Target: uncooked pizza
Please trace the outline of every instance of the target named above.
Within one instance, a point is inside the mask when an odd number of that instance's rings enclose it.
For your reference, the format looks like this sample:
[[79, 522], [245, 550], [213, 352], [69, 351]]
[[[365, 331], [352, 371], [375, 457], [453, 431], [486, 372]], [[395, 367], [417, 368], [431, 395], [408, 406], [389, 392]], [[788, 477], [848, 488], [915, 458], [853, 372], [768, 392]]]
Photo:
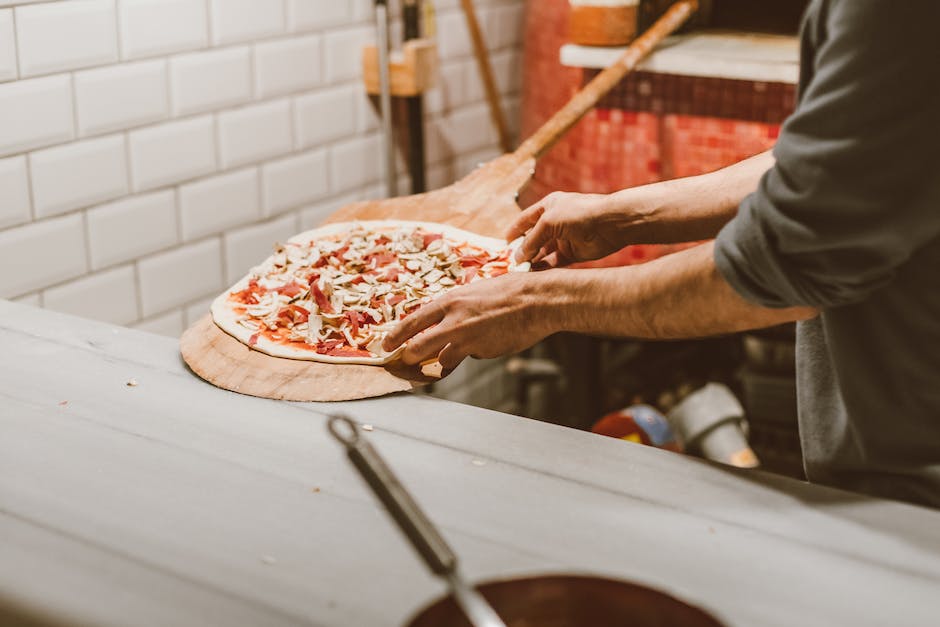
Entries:
[[530, 264], [516, 264], [513, 257], [514, 245], [442, 224], [390, 220], [339, 223], [304, 232], [275, 247], [274, 254], [214, 301], [210, 311], [217, 326], [253, 349], [278, 357], [335, 363], [382, 364], [395, 360], [401, 349], [391, 353], [382, 350], [382, 340], [399, 322], [435, 298], [462, 285], [514, 271], [527, 271]]

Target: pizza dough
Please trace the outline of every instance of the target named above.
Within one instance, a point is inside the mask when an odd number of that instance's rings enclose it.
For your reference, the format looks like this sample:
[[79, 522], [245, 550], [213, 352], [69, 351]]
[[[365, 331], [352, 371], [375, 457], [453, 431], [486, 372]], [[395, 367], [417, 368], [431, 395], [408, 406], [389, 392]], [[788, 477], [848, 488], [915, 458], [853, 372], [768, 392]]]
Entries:
[[340, 364], [382, 365], [397, 359], [404, 347], [390, 354], [381, 349], [381, 340], [402, 318], [439, 295], [466, 283], [511, 271], [528, 271], [529, 263], [516, 264], [512, 256], [521, 239], [511, 244], [446, 225], [417, 221], [383, 220], [335, 223], [298, 234], [275, 248], [275, 253], [220, 296], [211, 305], [211, 315], [217, 326], [249, 347], [275, 357]]

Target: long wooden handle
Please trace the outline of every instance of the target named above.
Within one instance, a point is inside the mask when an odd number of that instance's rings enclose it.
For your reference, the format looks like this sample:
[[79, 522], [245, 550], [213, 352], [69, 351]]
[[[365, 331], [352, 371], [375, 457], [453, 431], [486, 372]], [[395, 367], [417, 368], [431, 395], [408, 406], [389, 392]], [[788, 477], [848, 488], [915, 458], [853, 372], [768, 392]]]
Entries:
[[498, 132], [500, 146], [504, 152], [511, 152], [511, 141], [507, 121], [500, 103], [500, 98], [494, 77], [486, 45], [478, 21], [472, 0], [461, 0], [463, 9], [472, 41], [476, 60], [485, 91], [492, 120]]
[[620, 58], [612, 65], [601, 72], [548, 121], [527, 139], [513, 154], [521, 160], [542, 155], [572, 127], [628, 74], [666, 37], [683, 25], [698, 9], [698, 0], [681, 0], [673, 5], [657, 22], [631, 44]]

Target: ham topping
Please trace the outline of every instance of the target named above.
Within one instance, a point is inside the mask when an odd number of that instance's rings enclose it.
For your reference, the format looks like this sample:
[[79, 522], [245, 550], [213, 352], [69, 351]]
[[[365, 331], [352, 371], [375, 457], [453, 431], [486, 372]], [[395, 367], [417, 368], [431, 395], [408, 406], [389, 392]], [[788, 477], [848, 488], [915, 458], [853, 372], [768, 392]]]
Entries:
[[246, 289], [229, 293], [229, 300], [237, 305], [238, 323], [252, 332], [249, 344], [254, 345], [260, 337], [325, 355], [345, 357], [380, 357], [386, 354], [381, 347], [382, 338], [402, 319], [438, 295], [471, 281], [498, 276], [516, 268], [507, 249], [495, 254], [470, 243], [452, 240], [439, 233], [409, 228], [370, 230], [360, 224], [346, 235], [320, 239], [304, 244], [293, 243], [275, 246], [274, 255], [252, 271]]

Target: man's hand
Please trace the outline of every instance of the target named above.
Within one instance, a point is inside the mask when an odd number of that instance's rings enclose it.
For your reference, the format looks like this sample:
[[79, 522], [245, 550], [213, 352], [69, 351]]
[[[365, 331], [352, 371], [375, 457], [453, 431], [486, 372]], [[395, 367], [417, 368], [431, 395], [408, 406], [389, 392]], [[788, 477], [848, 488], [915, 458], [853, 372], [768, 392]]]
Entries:
[[742, 199], [755, 190], [762, 175], [774, 165], [774, 157], [769, 151], [719, 171], [700, 176], [661, 182], [623, 190], [608, 195], [555, 192], [523, 211], [506, 234], [510, 241], [527, 234], [517, 253], [517, 260], [536, 263], [544, 260], [547, 265], [556, 266], [602, 258], [632, 244], [660, 244], [698, 241], [713, 238], [726, 223], [733, 218]]
[[[522, 350], [561, 330], [612, 336], [666, 339], [696, 337], [762, 327], [816, 314], [810, 310], [766, 310], [742, 301], [715, 271], [710, 244], [639, 267], [604, 270], [553, 270], [546, 272], [510, 274], [460, 287], [434, 300], [401, 322], [384, 340], [384, 348], [391, 351], [411, 339], [402, 357], [409, 364], [437, 358], [446, 369], [454, 368], [467, 356], [488, 358]], [[509, 241], [527, 233], [518, 256], [521, 260], [546, 261], [550, 266], [602, 258], [630, 244], [688, 242], [712, 237], [733, 217], [742, 198], [755, 190], [760, 177], [773, 165], [773, 156], [768, 152], [715, 173], [624, 190], [610, 195], [553, 193], [523, 212], [507, 234]]]
[[507, 240], [512, 241], [526, 233], [524, 241], [517, 251], [516, 258], [519, 262], [530, 261], [537, 263], [544, 260], [552, 265], [566, 265], [570, 263], [599, 259], [620, 250], [629, 243], [627, 227], [641, 217], [642, 211], [632, 211], [614, 206], [608, 195], [554, 192], [522, 212], [507, 233]]
[[768, 309], [743, 300], [718, 272], [713, 259], [714, 244], [710, 242], [645, 264], [620, 268], [573, 270], [561, 269], [530, 273], [513, 273], [459, 287], [434, 300], [401, 322], [385, 339], [384, 348], [391, 351], [410, 339], [402, 358], [409, 365], [436, 358], [446, 370], [454, 368], [467, 356], [490, 358], [523, 350], [555, 332], [565, 331], [611, 337], [628, 337], [642, 339], [688, 339], [743, 331], [811, 318], [819, 313], [811, 308]]
[[413, 364], [436, 358], [445, 369], [453, 369], [467, 357], [489, 358], [520, 351], [531, 346], [553, 332], [539, 313], [540, 307], [545, 299], [536, 286], [538, 279], [536, 274], [510, 273], [497, 278], [478, 281], [451, 291], [427, 304], [401, 322], [384, 340], [385, 350], [393, 350], [406, 341], [411, 340], [403, 354], [403, 361]]

